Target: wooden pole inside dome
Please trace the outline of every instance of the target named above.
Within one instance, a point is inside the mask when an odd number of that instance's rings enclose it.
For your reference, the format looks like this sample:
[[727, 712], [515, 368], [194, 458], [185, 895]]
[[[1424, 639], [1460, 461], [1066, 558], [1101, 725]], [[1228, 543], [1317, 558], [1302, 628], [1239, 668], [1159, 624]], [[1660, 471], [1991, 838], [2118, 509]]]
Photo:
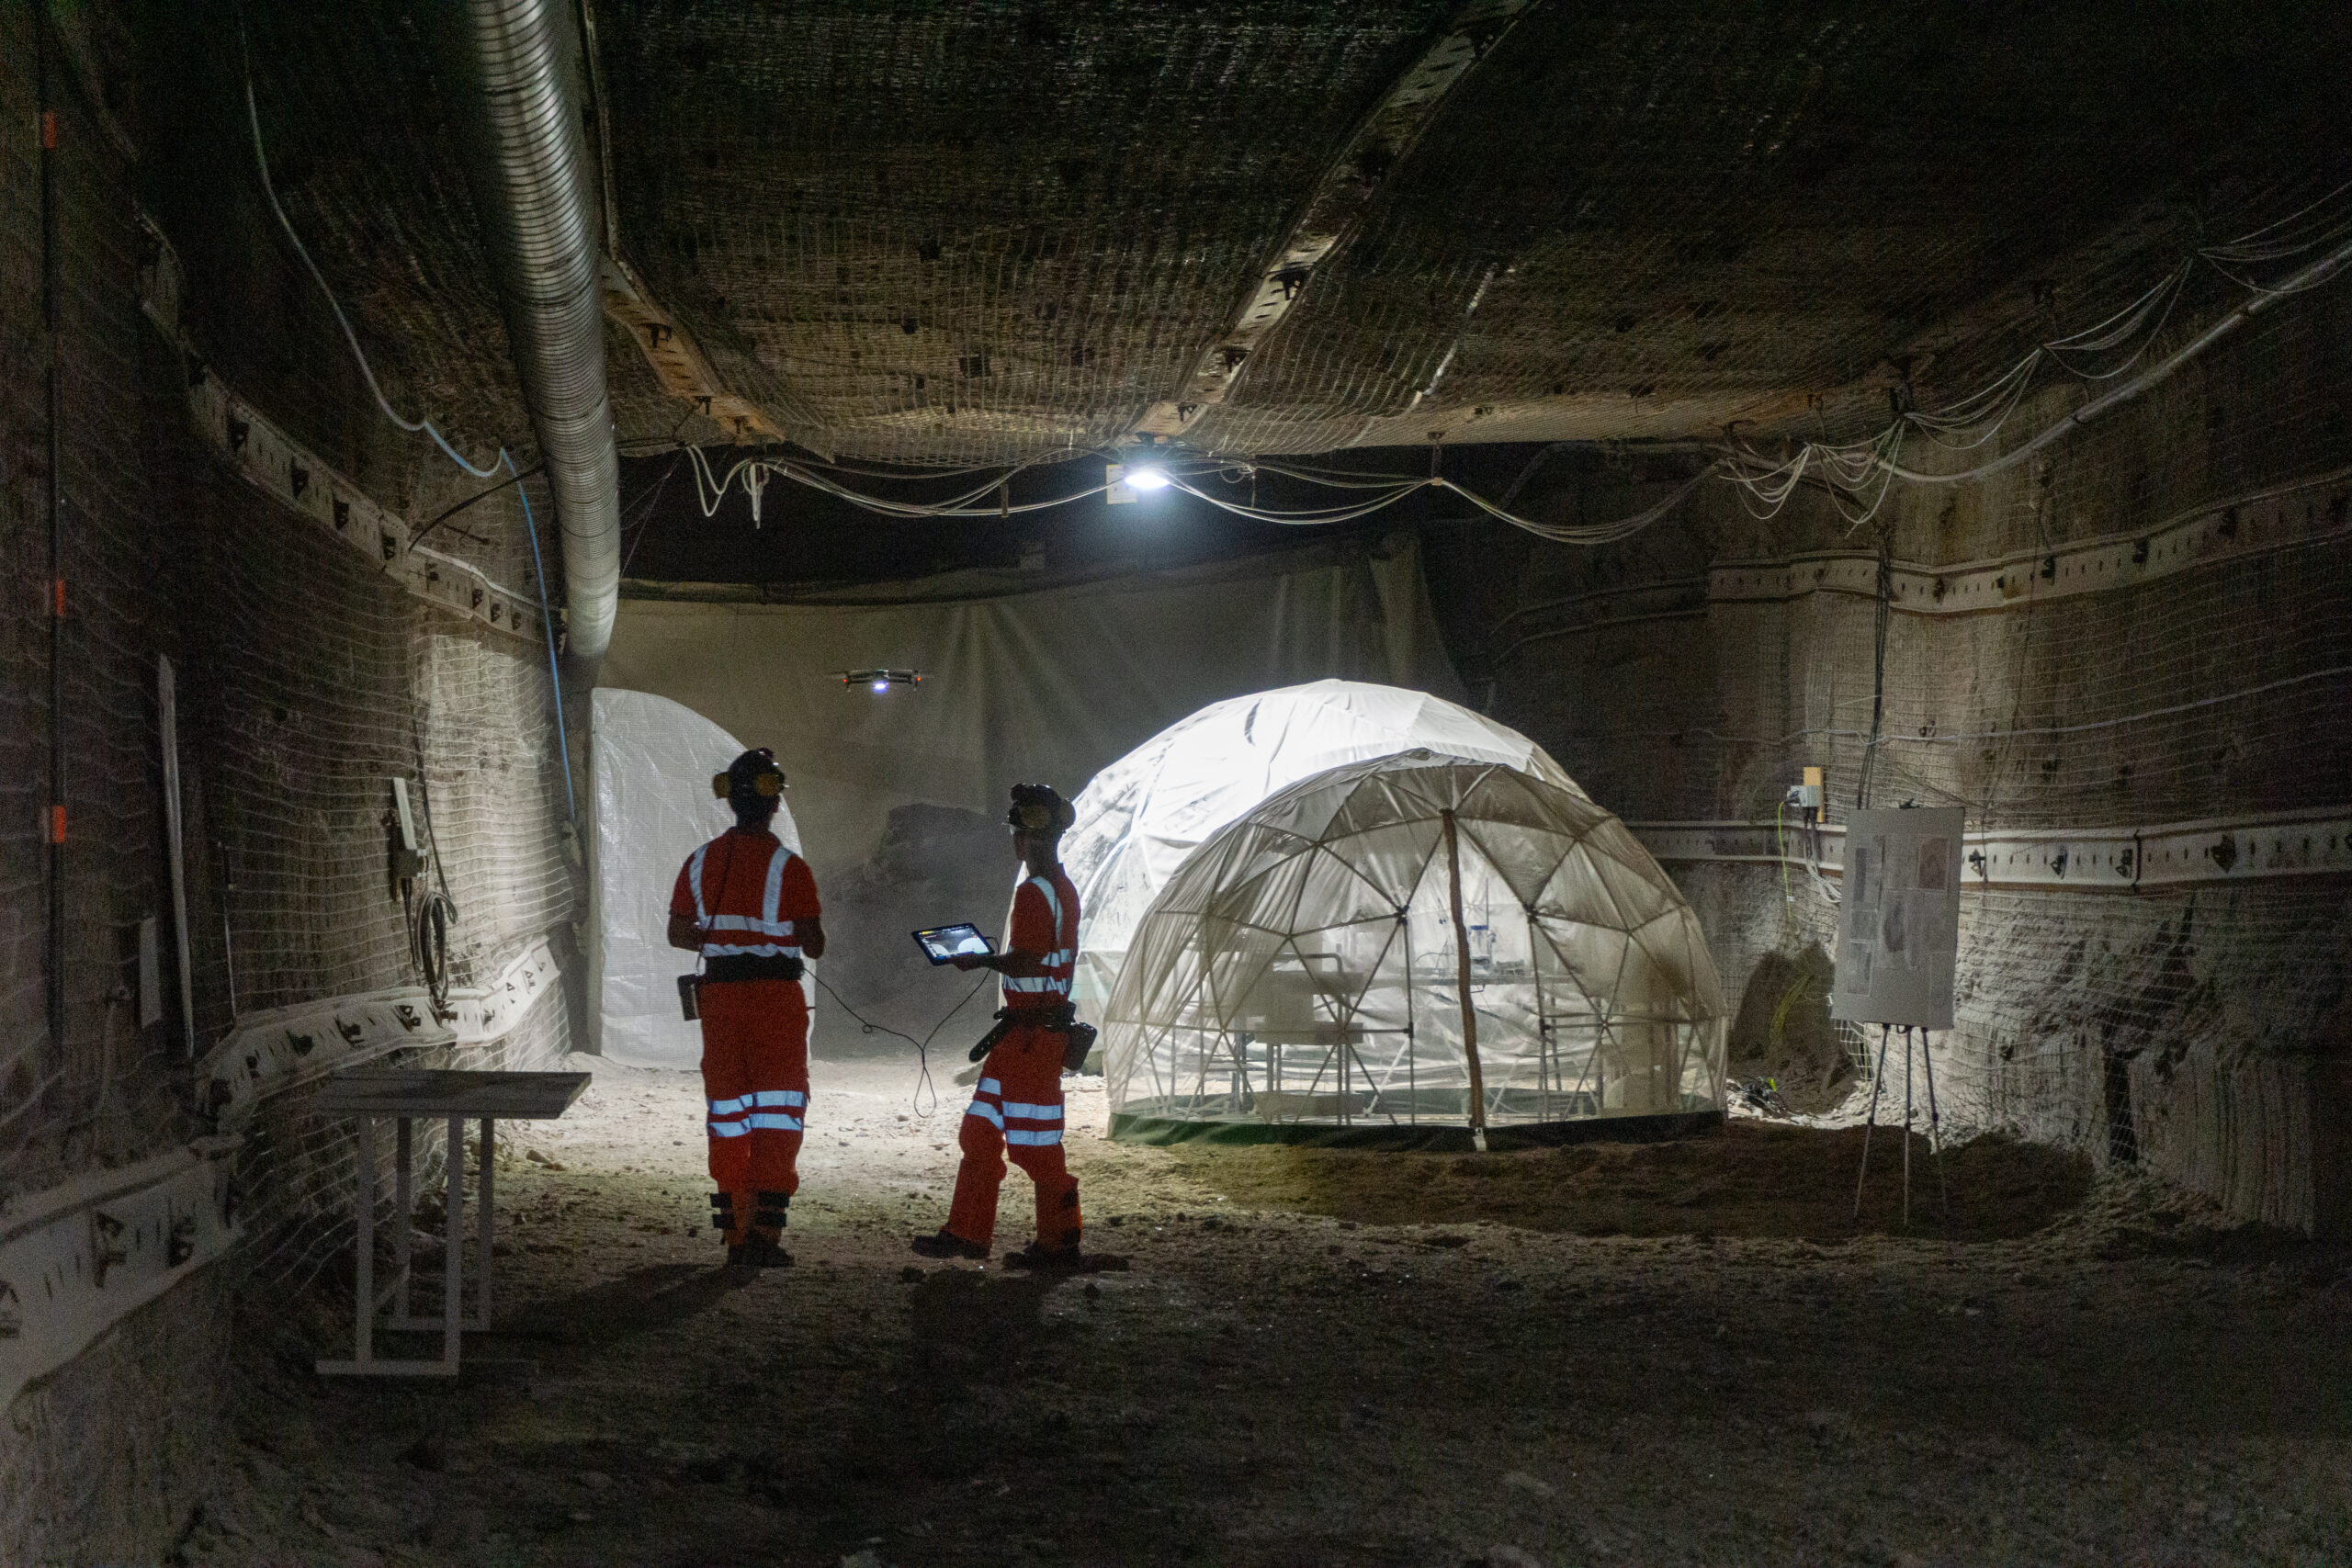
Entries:
[[1468, 1122], [1476, 1150], [1487, 1152], [1486, 1118], [1483, 1092], [1483, 1077], [1477, 1044], [1476, 1015], [1471, 988], [1471, 962], [1464, 914], [1460, 863], [1460, 843], [1454, 813], [1450, 809], [1442, 812], [1449, 862], [1450, 906], [1457, 953], [1457, 980], [1469, 1084]]

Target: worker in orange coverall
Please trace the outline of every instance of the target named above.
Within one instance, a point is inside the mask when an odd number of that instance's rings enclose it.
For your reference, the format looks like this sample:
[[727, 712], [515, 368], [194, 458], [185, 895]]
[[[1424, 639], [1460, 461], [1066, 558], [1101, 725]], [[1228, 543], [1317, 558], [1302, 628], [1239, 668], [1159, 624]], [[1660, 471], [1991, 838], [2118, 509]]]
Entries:
[[793, 1259], [781, 1245], [807, 1111], [808, 1006], [801, 981], [805, 962], [821, 957], [826, 947], [816, 886], [808, 865], [768, 830], [786, 783], [770, 750], [749, 750], [713, 780], [713, 792], [729, 801], [738, 825], [694, 852], [680, 871], [670, 908], [668, 941], [703, 959], [695, 993], [704, 1043], [701, 1069], [706, 1089], [714, 1226], [725, 1232], [729, 1265], [755, 1268], [788, 1267]]
[[1070, 1001], [1080, 915], [1079, 895], [1058, 861], [1059, 838], [1076, 818], [1072, 807], [1048, 785], [1015, 785], [1007, 819], [1024, 871], [1009, 912], [1002, 953], [958, 955], [954, 961], [960, 969], [987, 968], [1002, 975], [1002, 1011], [959, 1134], [962, 1156], [948, 1222], [937, 1234], [916, 1237], [912, 1249], [923, 1257], [984, 1259], [989, 1257], [1007, 1158], [1029, 1175], [1035, 1191], [1037, 1235], [1033, 1246], [1006, 1258], [1016, 1267], [1067, 1269], [1080, 1267], [1081, 1219], [1076, 1181], [1067, 1170], [1063, 1143], [1064, 1108], [1060, 1081], [1073, 1014]]

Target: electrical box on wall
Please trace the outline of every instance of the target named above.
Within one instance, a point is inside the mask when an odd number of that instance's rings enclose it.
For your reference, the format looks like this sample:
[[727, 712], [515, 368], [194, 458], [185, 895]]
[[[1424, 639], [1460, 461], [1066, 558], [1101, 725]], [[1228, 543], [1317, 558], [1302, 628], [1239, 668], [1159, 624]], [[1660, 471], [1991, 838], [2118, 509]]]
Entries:
[[1816, 814], [1820, 812], [1824, 804], [1824, 787], [1823, 770], [1818, 767], [1805, 767], [1803, 771], [1803, 782], [1789, 788], [1783, 802], [1789, 807]]
[[413, 880], [423, 873], [424, 862], [405, 779], [395, 775], [390, 781], [393, 796], [394, 818], [392, 825], [391, 870], [395, 882]]

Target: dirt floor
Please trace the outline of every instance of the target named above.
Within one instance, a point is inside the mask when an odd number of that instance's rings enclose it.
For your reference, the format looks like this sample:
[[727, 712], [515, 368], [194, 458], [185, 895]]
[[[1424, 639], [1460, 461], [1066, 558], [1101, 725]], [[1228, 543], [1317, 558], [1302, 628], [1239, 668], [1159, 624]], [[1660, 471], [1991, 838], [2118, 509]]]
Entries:
[[[911, 1258], [905, 1239], [944, 1217], [961, 1096], [918, 1118], [903, 1067], [820, 1066], [790, 1241], [798, 1267], [745, 1279], [714, 1267], [694, 1076], [606, 1067], [563, 1123], [519, 1127], [500, 1165], [500, 1333], [470, 1338], [460, 1382], [321, 1381], [311, 1359], [347, 1352], [349, 1313], [328, 1286], [300, 1303], [259, 1303], [233, 1483], [198, 1514], [175, 1560], [202, 1564], [2311, 1564], [2352, 1562], [2352, 1280], [2343, 1253], [2232, 1226], [2150, 1179], [2092, 1179], [2081, 1163], [2025, 1145], [1980, 1142], [1946, 1161], [1960, 1241], [1942, 1240], [1933, 1161], [1913, 1148], [1913, 1231], [1898, 1235], [1900, 1141], [1879, 1138], [1863, 1235], [1849, 1219], [1860, 1135], [1736, 1123], [1711, 1141], [1474, 1156], [1139, 1148], [1107, 1143], [1099, 1078], [1072, 1096], [1072, 1147], [1095, 1247], [1131, 1267], [1065, 1280]], [[1000, 1249], [1027, 1239], [1028, 1187], [1008, 1180]]]

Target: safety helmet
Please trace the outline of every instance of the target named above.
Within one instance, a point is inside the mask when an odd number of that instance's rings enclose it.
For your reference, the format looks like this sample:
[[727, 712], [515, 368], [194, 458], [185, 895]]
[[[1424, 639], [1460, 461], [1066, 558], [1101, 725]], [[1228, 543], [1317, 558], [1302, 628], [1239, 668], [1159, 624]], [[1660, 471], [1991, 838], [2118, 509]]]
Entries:
[[775, 809], [786, 787], [786, 776], [775, 762], [772, 750], [761, 747], [742, 753], [727, 770], [712, 776], [713, 795], [738, 807]]
[[1008, 825], [1016, 831], [1048, 840], [1057, 840], [1075, 821], [1075, 809], [1048, 784], [1020, 784], [1011, 789], [1011, 806], [1007, 818]]

